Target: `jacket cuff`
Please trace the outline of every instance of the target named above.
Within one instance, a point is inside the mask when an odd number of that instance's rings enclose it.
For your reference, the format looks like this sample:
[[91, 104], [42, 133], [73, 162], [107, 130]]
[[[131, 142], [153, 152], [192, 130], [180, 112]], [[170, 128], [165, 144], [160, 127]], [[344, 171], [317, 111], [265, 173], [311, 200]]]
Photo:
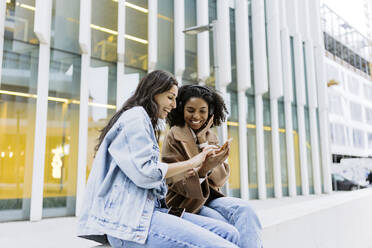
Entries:
[[167, 163], [159, 162], [158, 164], [158, 168], [161, 174], [162, 180], [166, 179], [165, 178], [165, 174], [166, 175], [168, 169], [168, 165]]

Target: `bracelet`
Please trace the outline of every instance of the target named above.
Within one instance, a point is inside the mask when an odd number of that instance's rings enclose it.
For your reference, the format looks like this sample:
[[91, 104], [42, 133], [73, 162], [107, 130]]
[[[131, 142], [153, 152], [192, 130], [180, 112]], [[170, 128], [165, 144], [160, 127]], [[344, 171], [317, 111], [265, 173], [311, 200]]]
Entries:
[[198, 145], [200, 149], [202, 149], [206, 147], [207, 145], [208, 147], [208, 142], [204, 142], [204, 143]]

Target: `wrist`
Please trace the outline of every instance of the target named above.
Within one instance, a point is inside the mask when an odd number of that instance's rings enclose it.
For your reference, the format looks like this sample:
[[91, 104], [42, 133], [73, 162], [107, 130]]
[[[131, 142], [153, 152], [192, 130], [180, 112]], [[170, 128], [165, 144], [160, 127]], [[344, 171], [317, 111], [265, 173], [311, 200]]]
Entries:
[[203, 150], [207, 145], [208, 147], [208, 142], [200, 143], [200, 141], [198, 145], [199, 149]]

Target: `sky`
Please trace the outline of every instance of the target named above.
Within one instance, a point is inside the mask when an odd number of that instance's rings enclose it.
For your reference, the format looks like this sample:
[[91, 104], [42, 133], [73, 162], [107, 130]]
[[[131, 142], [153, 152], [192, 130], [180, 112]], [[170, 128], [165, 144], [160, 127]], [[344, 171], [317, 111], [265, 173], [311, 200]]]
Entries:
[[363, 35], [367, 36], [367, 30], [366, 19], [364, 10], [363, 5], [363, 1], [365, 0], [320, 0], [329, 7], [336, 13], [353, 27], [363, 34]]

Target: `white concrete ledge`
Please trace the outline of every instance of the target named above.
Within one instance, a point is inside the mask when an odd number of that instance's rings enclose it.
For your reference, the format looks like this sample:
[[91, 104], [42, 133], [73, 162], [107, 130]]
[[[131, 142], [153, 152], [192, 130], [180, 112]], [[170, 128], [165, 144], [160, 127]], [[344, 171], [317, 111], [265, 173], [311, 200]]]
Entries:
[[255, 200], [250, 201], [251, 205], [258, 215], [264, 229], [265, 228], [269, 227], [288, 221], [295, 219], [318, 212], [319, 211], [328, 209], [366, 197], [372, 197], [372, 188], [369, 188], [360, 190], [348, 192], [333, 192], [330, 194], [317, 195], [286, 197], [279, 199]]
[[[372, 209], [372, 188], [349, 192], [336, 192], [326, 195], [319, 195], [288, 197], [279, 199], [257, 200], [250, 200], [251, 205], [256, 211], [263, 225], [263, 239], [265, 248], [299, 248], [335, 248], [353, 247], [362, 248], [372, 248], [372, 224]], [[0, 223], [0, 247], [104, 247], [95, 242], [76, 237], [77, 217], [66, 217], [64, 218], [51, 218], [36, 222], [24, 221]]]

